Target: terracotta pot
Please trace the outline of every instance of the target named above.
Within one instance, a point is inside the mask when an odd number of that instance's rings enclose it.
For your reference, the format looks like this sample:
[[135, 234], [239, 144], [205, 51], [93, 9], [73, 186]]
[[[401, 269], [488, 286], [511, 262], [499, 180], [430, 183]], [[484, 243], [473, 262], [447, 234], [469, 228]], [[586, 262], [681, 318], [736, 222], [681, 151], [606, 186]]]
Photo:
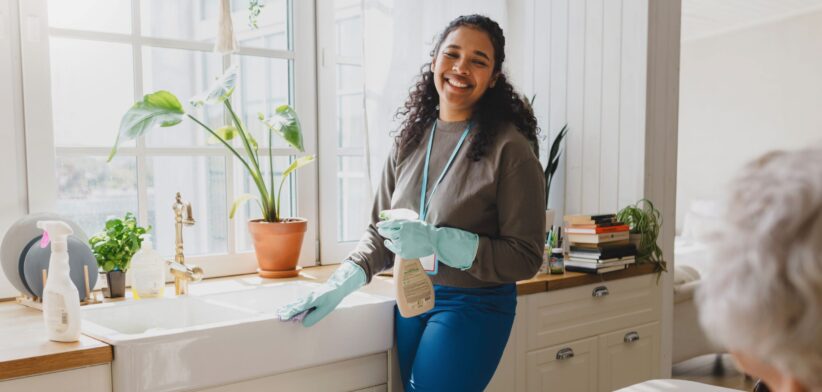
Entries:
[[262, 220], [250, 220], [248, 226], [253, 242], [259, 267], [258, 272], [261, 277], [268, 278], [280, 278], [293, 277], [299, 274], [297, 267], [302, 244], [307, 227], [307, 220], [302, 218], [292, 218], [282, 222], [266, 222]]

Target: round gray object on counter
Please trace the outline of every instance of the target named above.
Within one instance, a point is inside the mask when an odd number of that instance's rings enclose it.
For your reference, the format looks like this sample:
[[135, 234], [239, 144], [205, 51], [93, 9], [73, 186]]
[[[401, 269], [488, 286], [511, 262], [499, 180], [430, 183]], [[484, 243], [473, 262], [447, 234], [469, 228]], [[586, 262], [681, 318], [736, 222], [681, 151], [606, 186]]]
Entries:
[[[98, 277], [96, 260], [89, 246], [74, 237], [68, 237], [67, 246], [69, 257], [70, 277], [75, 286], [78, 290], [79, 296], [81, 301], [85, 299], [85, 282], [83, 270], [84, 265], [88, 266], [89, 276], [89, 288], [93, 289]], [[22, 258], [25, 283], [33, 295], [42, 298], [43, 288], [42, 269], [48, 270], [50, 255], [51, 257], [51, 245], [41, 249], [38, 241], [29, 248], [26, 254]]]
[[41, 236], [43, 231], [36, 227], [37, 222], [43, 220], [59, 220], [68, 223], [74, 232], [72, 236], [84, 243], [88, 243], [88, 238], [82, 229], [74, 222], [57, 214], [51, 213], [36, 213], [25, 216], [13, 224], [6, 232], [0, 247], [0, 265], [6, 277], [13, 286], [22, 294], [33, 294], [27, 290], [23, 281], [24, 277], [20, 275], [19, 270], [20, 259], [23, 251], [26, 246], [33, 238]]

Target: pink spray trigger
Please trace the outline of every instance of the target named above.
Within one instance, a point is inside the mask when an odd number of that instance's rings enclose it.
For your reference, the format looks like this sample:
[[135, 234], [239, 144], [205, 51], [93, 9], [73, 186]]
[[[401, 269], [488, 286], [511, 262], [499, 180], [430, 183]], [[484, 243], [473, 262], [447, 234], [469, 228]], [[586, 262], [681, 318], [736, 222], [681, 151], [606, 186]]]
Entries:
[[50, 241], [50, 239], [47, 231], [44, 231], [40, 242], [40, 248], [45, 248], [49, 245]]

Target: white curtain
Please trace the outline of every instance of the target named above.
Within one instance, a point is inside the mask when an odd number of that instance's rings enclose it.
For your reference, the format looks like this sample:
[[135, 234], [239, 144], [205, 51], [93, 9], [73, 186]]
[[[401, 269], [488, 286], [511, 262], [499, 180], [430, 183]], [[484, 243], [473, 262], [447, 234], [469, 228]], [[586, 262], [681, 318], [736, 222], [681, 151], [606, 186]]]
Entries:
[[430, 54], [438, 34], [444, 29], [451, 20], [461, 15], [481, 14], [496, 20], [505, 32], [507, 23], [507, 13], [506, 0], [363, 0], [363, 36], [364, 41], [363, 74], [366, 135], [367, 139], [366, 158], [371, 195], [377, 185], [395, 133], [401, 121], [395, 118], [396, 110], [403, 105], [423, 65], [431, 60]]

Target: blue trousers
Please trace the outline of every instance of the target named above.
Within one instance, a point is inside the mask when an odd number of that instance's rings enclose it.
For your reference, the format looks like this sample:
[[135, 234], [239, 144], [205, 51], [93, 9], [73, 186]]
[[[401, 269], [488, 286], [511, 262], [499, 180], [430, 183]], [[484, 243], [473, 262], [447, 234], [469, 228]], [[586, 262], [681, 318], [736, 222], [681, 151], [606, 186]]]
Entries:
[[405, 391], [482, 391], [487, 386], [497, 367], [510, 334], [514, 319], [517, 297], [514, 283], [488, 288], [459, 288], [435, 285], [435, 307], [428, 312], [412, 318], [403, 318], [395, 307], [395, 327], [400, 368]]

